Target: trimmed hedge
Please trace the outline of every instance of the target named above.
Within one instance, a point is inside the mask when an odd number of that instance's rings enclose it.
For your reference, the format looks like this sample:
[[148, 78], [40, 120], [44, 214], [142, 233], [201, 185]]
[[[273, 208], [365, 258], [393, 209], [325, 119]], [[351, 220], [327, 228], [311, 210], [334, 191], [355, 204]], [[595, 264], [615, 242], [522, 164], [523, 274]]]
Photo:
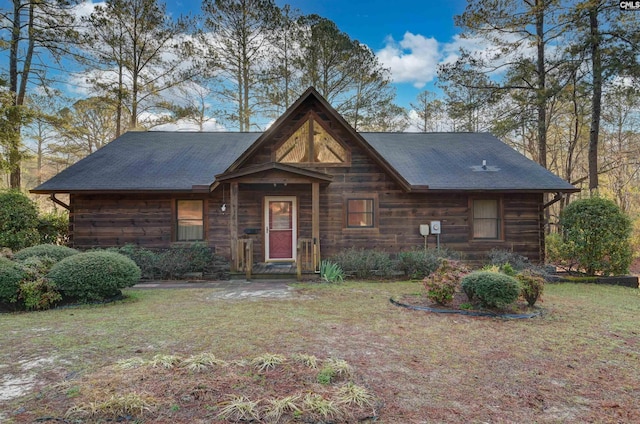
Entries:
[[139, 267], [129, 258], [118, 253], [103, 251], [91, 251], [70, 256], [54, 265], [47, 276], [53, 281], [64, 295], [69, 296], [83, 302], [101, 301], [115, 296], [121, 293], [120, 289], [135, 285], [139, 280], [141, 275]]
[[463, 290], [471, 300], [477, 299], [482, 306], [490, 308], [503, 308], [515, 302], [519, 297], [521, 290], [518, 281], [512, 277], [498, 272], [482, 271], [477, 271], [465, 276], [462, 280], [462, 286]]
[[70, 256], [80, 253], [80, 252], [74, 249], [64, 246], [49, 244], [42, 244], [40, 245], [32, 246], [21, 250], [14, 254], [14, 259], [17, 260], [22, 261], [32, 257], [49, 257], [58, 262]]
[[27, 274], [21, 266], [4, 257], [0, 257], [0, 302], [9, 303], [16, 303], [19, 291], [20, 283], [23, 279], [27, 277]]

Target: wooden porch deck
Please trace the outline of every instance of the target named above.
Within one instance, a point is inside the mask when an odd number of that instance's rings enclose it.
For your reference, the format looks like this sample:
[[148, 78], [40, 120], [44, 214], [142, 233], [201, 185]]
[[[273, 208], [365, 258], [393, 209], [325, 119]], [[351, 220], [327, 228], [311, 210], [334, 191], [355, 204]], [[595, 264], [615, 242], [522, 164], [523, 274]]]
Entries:
[[232, 279], [240, 279], [243, 275], [246, 280], [259, 279], [283, 279], [296, 278], [300, 280], [315, 277], [320, 268], [320, 248], [319, 243], [315, 240], [307, 238], [299, 238], [297, 245], [297, 262], [293, 261], [273, 262], [253, 262], [253, 240], [247, 238], [237, 239], [237, 247], [236, 256], [230, 275]]
[[[297, 266], [295, 262], [285, 262], [277, 263], [253, 263], [250, 279], [260, 280], [261, 279], [297, 279]], [[246, 279], [247, 275], [245, 271], [237, 271], [230, 274], [231, 279]], [[312, 271], [303, 271], [302, 274], [303, 279], [312, 279], [319, 274]]]

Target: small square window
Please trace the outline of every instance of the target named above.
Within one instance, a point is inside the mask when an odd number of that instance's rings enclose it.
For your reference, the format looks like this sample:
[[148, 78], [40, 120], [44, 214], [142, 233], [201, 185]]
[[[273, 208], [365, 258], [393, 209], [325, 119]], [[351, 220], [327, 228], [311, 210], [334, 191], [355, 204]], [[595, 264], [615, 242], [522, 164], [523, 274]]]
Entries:
[[347, 199], [347, 228], [370, 228], [374, 227], [375, 220], [374, 219], [374, 199], [368, 198], [362, 199]]
[[176, 241], [200, 241], [204, 240], [204, 213], [203, 209], [204, 203], [202, 200], [177, 200], [177, 232]]
[[473, 201], [473, 239], [490, 239], [494, 240], [500, 238], [500, 224], [499, 201], [496, 199], [478, 199]]

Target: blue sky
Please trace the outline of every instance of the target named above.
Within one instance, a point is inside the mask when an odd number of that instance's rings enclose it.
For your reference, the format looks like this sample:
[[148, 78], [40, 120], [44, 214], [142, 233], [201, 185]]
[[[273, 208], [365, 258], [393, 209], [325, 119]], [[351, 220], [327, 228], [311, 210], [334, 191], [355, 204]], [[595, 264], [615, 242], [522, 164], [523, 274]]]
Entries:
[[[383, 64], [391, 69], [398, 96], [397, 101], [401, 106], [408, 107], [410, 102], [414, 101], [418, 93], [426, 89], [437, 92], [433, 85], [438, 64], [451, 58], [460, 43], [456, 36], [460, 30], [454, 26], [454, 16], [463, 12], [466, 5], [466, 0], [447, 0], [443, 1], [425, 0], [421, 1], [411, 0], [302, 0], [287, 1], [276, 0], [278, 6], [290, 5], [304, 14], [318, 14], [335, 22], [341, 30], [347, 33], [353, 38], [367, 45], [376, 53]], [[167, 1], [168, 10], [173, 14], [188, 13], [199, 14], [200, 0], [181, 0], [179, 1]]]

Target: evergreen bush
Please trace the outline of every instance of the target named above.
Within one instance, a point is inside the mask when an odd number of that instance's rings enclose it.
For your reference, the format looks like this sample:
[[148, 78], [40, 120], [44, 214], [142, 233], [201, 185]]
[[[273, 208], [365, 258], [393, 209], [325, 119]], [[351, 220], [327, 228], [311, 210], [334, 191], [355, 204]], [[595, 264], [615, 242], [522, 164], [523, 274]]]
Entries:
[[136, 246], [131, 244], [128, 244], [116, 250], [117, 252], [127, 256], [137, 264], [141, 271], [141, 277], [144, 279], [152, 279], [157, 275], [158, 264], [160, 260], [160, 255], [153, 251], [145, 248]]
[[357, 278], [371, 278], [375, 276], [382, 277], [388, 277], [392, 275], [394, 271], [394, 263], [389, 254], [383, 251], [372, 249], [362, 249], [350, 248], [340, 252], [331, 258], [331, 261], [337, 264], [343, 269], [346, 274], [350, 274]]
[[529, 259], [519, 254], [513, 252], [509, 250], [493, 249], [487, 254], [490, 265], [496, 265], [502, 267], [505, 265], [509, 265], [514, 271], [520, 271], [534, 266], [530, 263]]
[[20, 282], [28, 275], [23, 268], [18, 264], [4, 257], [0, 257], [0, 302], [5, 303], [13, 303], [17, 302]]
[[50, 244], [41, 244], [22, 249], [14, 254], [14, 259], [20, 261], [33, 257], [47, 257], [51, 258], [57, 262], [68, 257], [79, 253], [79, 251], [65, 246]]
[[60, 291], [65, 295], [76, 299], [81, 302], [101, 301], [120, 294], [120, 289], [132, 286], [140, 280], [140, 268], [129, 258], [119, 253], [103, 251], [91, 251], [67, 257], [52, 267], [47, 277], [54, 282]]
[[565, 261], [575, 261], [575, 266], [589, 275], [620, 275], [627, 274], [632, 260], [632, 253], [630, 239], [632, 230], [631, 221], [613, 201], [599, 197], [577, 200], [571, 203], [562, 211], [560, 221], [563, 234], [562, 256]]
[[27, 196], [18, 191], [12, 190], [0, 192], [0, 247], [8, 247], [14, 251], [40, 243], [40, 236], [37, 229], [39, 224], [37, 206]]
[[188, 273], [194, 273], [198, 272], [203, 273], [207, 272], [213, 265], [214, 259], [213, 251], [204, 243], [194, 243], [187, 246], [174, 246], [158, 255], [157, 270], [161, 278], [179, 278]]
[[412, 278], [423, 278], [428, 276], [436, 270], [440, 264], [440, 258], [456, 258], [454, 254], [446, 249], [415, 249], [398, 253], [397, 258], [398, 262], [397, 266], [400, 271], [404, 272], [405, 276]]
[[40, 235], [40, 242], [46, 244], [53, 244], [64, 245], [69, 242], [69, 221], [68, 214], [64, 212], [60, 213], [52, 212], [40, 216], [38, 220], [38, 231]]
[[462, 282], [462, 287], [464, 291], [468, 296], [470, 300], [478, 300], [483, 307], [494, 308], [504, 308], [515, 302], [518, 298], [520, 294], [520, 287], [518, 281], [513, 277], [498, 272], [480, 271], [476, 271], [463, 277]]

